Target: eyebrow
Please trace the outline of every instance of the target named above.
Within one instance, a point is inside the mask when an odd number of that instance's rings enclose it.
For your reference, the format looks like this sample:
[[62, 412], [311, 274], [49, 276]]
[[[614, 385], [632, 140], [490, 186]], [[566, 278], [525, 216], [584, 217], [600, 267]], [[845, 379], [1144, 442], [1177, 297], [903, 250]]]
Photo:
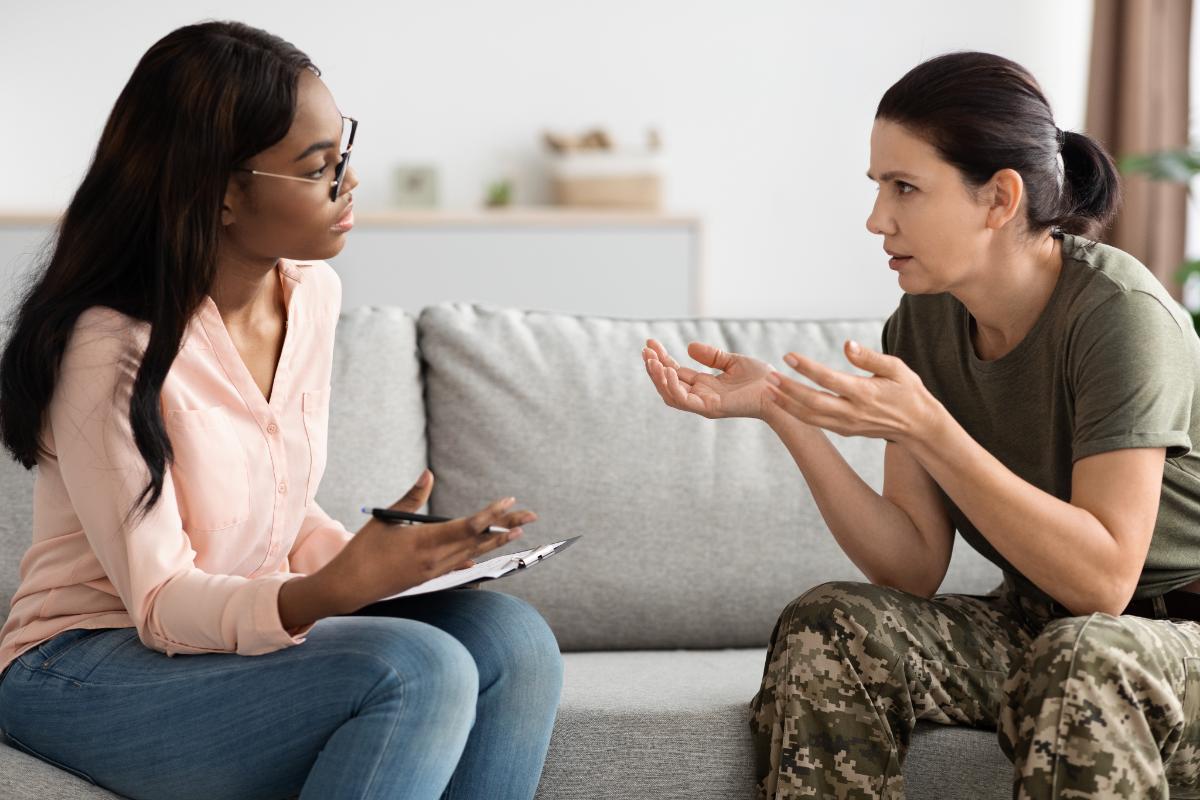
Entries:
[[[917, 179], [918, 176], [902, 171], [890, 171], [882, 174], [878, 181], [879, 182], [885, 182], [896, 179]], [[868, 171], [865, 175], [874, 182], [877, 179]]]
[[311, 145], [293, 160], [297, 162], [306, 158], [313, 153], [338, 146], [332, 140], [322, 140]]

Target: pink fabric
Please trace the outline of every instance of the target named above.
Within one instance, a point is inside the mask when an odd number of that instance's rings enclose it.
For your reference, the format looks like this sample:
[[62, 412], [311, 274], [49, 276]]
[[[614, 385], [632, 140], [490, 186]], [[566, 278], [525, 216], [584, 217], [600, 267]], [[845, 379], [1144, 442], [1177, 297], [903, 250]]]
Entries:
[[150, 328], [106, 307], [93, 307], [80, 316], [64, 355], [42, 440], [52, 455], [39, 458], [34, 490], [33, 541], [20, 566], [20, 584], [0, 636], [0, 670], [28, 649], [70, 628], [135, 627], [143, 644], [166, 654], [220, 652], [258, 655], [301, 643], [308, 629], [285, 632], [278, 616], [277, 593], [285, 581], [317, 570], [337, 554], [352, 535], [318, 506], [314, 496], [325, 466], [328, 407], [334, 336], [340, 308], [341, 282], [327, 263], [277, 265], [289, 321], [269, 403], [238, 354], [214, 302], [208, 296], [191, 322], [162, 389], [162, 413], [175, 458], [164, 479], [162, 498], [151, 512], [131, 526], [121, 522], [148, 480], [148, 470], [134, 443], [128, 416], [132, 386]]

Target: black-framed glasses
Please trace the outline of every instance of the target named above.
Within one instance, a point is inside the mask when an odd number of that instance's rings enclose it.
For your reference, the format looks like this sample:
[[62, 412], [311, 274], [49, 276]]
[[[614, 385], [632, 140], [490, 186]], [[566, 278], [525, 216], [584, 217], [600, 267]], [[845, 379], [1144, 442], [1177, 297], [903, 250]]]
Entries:
[[[343, 115], [342, 119], [350, 125], [343, 124], [341, 144], [339, 148], [340, 159], [336, 167], [329, 194], [331, 202], [336, 202], [351, 153], [358, 123], [356, 119]], [[287, 175], [250, 169], [240, 168], [240, 170], [251, 174], [312, 183], [324, 183], [326, 179]]]

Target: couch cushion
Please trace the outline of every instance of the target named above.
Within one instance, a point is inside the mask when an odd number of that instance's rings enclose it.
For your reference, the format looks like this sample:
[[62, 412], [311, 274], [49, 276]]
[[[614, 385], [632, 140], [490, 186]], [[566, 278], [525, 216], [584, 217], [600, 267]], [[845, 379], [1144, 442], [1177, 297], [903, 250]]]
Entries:
[[[338, 325], [333, 366], [328, 463], [318, 493], [319, 504], [353, 531], [363, 523], [362, 505], [389, 505], [409, 488], [426, 463], [425, 418], [414, 318], [398, 308], [362, 308], [343, 314]], [[19, 563], [31, 542], [33, 472], [28, 472], [6, 456], [0, 458], [0, 563], [0, 621], [8, 616], [9, 600], [17, 588]]]
[[368, 519], [360, 510], [364, 505], [387, 506], [404, 494], [427, 464], [426, 423], [414, 317], [397, 308], [377, 308], [363, 307], [342, 314], [337, 330], [333, 368], [328, 441], [328, 462], [316, 499], [324, 509], [353, 532]]
[[115, 800], [121, 797], [72, 774], [15, 748], [0, 735], [0, 796], [7, 800], [47, 800]]
[[0, 453], [0, 504], [0, 626], [7, 617], [10, 610], [10, 601], [18, 586], [20, 562], [31, 543], [32, 519], [32, 495], [36, 470], [25, 470], [5, 451]]
[[[753, 753], [749, 725], [749, 704], [760, 685], [766, 650], [752, 649], [707, 651], [652, 651], [567, 653], [563, 694], [537, 800], [597, 800], [633, 797], [728, 800], [754, 797]], [[909, 800], [996, 800], [1010, 796], [1011, 769], [992, 732], [919, 724], [914, 734], [905, 769]]]
[[[863, 578], [834, 542], [788, 452], [764, 423], [748, 420], [710, 421], [665, 407], [646, 375], [640, 353], [645, 339], [655, 337], [680, 356], [693, 338], [781, 363], [780, 356], [791, 348], [845, 369], [841, 343], [851, 336], [876, 347], [882, 325], [879, 321], [617, 320], [447, 304], [424, 310], [417, 325], [425, 370], [431, 465], [438, 477], [431, 503], [434, 512], [454, 516], [474, 511], [489, 500], [511, 494], [541, 516], [517, 546], [583, 534], [578, 545], [531, 571], [496, 582], [492, 587], [524, 597], [543, 612], [565, 650], [765, 646], [778, 613], [801, 592], [822, 581]], [[943, 591], [987, 592], [999, 581], [999, 571], [960, 542]], [[830, 438], [868, 484], [882, 487], [882, 445], [878, 440]]]

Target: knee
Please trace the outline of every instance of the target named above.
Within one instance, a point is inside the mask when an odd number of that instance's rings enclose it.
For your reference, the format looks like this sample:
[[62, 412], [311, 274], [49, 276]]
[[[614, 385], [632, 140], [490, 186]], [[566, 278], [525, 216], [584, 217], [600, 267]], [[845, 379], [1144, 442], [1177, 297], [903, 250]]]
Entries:
[[897, 591], [867, 583], [843, 581], [826, 583], [816, 586], [794, 600], [781, 613], [777, 627], [777, 635], [806, 631], [819, 631], [836, 636], [849, 626], [861, 631], [870, 618], [883, 614], [892, 604], [889, 595]]
[[1075, 686], [1086, 693], [1088, 686], [1102, 686], [1114, 680], [1124, 682], [1123, 676], [1140, 669], [1137, 654], [1141, 647], [1133, 628], [1122, 618], [1104, 614], [1055, 620], [1048, 624], [1032, 643], [1026, 657], [1022, 680], [1026, 693], [1034, 686], [1060, 687], [1070, 679], [1082, 679]]
[[415, 635], [410, 626], [389, 625], [397, 620], [381, 619], [382, 624], [372, 625], [369, 640], [343, 654], [342, 674], [351, 675], [368, 686], [366, 702], [388, 700], [400, 697], [406, 706], [417, 704], [429, 707], [434, 714], [441, 715], [452, 709], [459, 709], [473, 720], [478, 695], [479, 675], [475, 662], [468, 650], [454, 637], [432, 626], [423, 626]]
[[504, 673], [515, 675], [532, 684], [553, 687], [556, 695], [561, 686], [563, 675], [563, 662], [558, 643], [553, 631], [539, 612], [527, 602], [514, 596], [499, 592], [479, 591], [479, 603], [487, 608], [485, 614], [492, 619], [498, 634], [492, 640], [491, 654], [497, 667]]

